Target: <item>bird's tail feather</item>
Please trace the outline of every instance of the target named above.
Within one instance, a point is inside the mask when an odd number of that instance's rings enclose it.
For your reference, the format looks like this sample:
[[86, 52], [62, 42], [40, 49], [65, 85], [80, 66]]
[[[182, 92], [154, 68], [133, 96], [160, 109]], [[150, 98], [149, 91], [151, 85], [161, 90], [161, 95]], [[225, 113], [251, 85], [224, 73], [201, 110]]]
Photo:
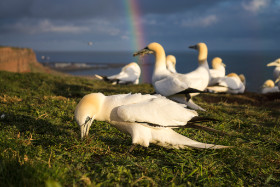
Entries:
[[120, 80], [118, 79], [109, 79], [107, 76], [103, 76], [95, 74], [95, 77], [98, 79], [103, 80], [110, 83], [114, 83], [118, 84]]
[[193, 128], [201, 130], [213, 132], [221, 135], [225, 135], [228, 133], [211, 128], [212, 127], [203, 126], [197, 123], [199, 123], [213, 121], [219, 121], [219, 120], [211, 118], [206, 117], [202, 117], [196, 116], [194, 117], [190, 120], [188, 122], [185, 126], [187, 128]]
[[152, 134], [154, 140], [159, 140], [154, 142], [157, 144], [168, 148], [185, 148], [187, 147], [205, 149], [215, 149], [232, 148], [232, 146], [228, 146], [211, 144], [204, 143], [193, 140], [182, 135], [176, 132], [171, 129], [164, 129], [165, 132], [157, 133], [156, 132]]
[[182, 91], [177, 93], [178, 94], [184, 94], [197, 93], [207, 93], [204, 91], [193, 88], [189, 88], [187, 89], [186, 89]]

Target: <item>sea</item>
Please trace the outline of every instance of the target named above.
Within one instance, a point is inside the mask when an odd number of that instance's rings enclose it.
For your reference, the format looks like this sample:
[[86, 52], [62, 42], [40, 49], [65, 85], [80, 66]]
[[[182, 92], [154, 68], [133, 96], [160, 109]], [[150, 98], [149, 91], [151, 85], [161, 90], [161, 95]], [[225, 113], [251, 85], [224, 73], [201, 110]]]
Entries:
[[[133, 57], [133, 52], [111, 52], [81, 51], [36, 51], [38, 61], [46, 65], [60, 65], [75, 64], [84, 68], [62, 68], [59, 70], [69, 74], [81, 76], [92, 76], [96, 74], [110, 76], [118, 73], [121, 71], [121, 67], [131, 62], [138, 62], [142, 71], [141, 74], [140, 83], [151, 83], [151, 79], [154, 66], [154, 61], [155, 59], [153, 55], [149, 55], [144, 57]], [[208, 61], [210, 69], [211, 67], [211, 62], [214, 57], [218, 57], [222, 58], [224, 64], [226, 64], [226, 74], [234, 72], [238, 74], [244, 74], [246, 78], [246, 91], [251, 92], [259, 92], [263, 83], [268, 79], [273, 79], [273, 73], [274, 67], [267, 67], [266, 64], [280, 58], [280, 51], [208, 51]], [[197, 51], [166, 51], [166, 55], [173, 54], [176, 58], [176, 70], [180, 73], [186, 73], [194, 70], [197, 66]]]

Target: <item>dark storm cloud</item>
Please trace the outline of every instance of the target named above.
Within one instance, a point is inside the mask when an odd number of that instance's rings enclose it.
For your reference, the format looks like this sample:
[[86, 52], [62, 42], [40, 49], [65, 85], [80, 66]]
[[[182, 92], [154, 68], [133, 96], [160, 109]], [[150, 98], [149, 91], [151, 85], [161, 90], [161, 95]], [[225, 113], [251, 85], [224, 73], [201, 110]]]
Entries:
[[119, 11], [119, 7], [121, 6], [120, 1], [104, 0], [100, 1], [86, 0], [46, 0], [48, 1], [42, 0], [5, 0], [0, 2], [0, 18], [20, 18], [24, 17], [31, 18], [39, 18], [62, 19], [75, 19], [97, 17], [108, 17], [113, 18], [117, 15]]
[[140, 17], [139, 22], [130, 22], [131, 15], [128, 15], [126, 0], [11, 0], [0, 1], [0, 44], [14, 44], [21, 42], [20, 45], [28, 44], [32, 47], [47, 48], [52, 45], [69, 47], [71, 42], [73, 48], [79, 48], [87, 39], [97, 41], [103, 49], [126, 49], [132, 42], [135, 33], [131, 29], [131, 24], [143, 28], [143, 34], [147, 43], [155, 41], [166, 44], [169, 48], [180, 49], [189, 42], [208, 41], [214, 46], [227, 46], [220, 49], [227, 49], [236, 48], [240, 43], [244, 43], [244, 48], [255, 47], [249, 44], [257, 40], [264, 43], [263, 47], [272, 48], [276, 40], [280, 39], [280, 3], [276, 0], [242, 0], [238, 1], [222, 0], [200, 0], [196, 1], [176, 0], [131, 0], [138, 8]]

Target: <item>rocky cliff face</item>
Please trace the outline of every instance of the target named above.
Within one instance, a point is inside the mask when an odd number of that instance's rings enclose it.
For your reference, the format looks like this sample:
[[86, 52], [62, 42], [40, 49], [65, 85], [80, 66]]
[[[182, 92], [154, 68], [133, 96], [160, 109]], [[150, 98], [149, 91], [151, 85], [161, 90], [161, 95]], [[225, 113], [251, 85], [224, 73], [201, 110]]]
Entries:
[[3, 47], [0, 47], [0, 70], [8, 71], [13, 72], [50, 72], [50, 70], [46, 68], [37, 61], [36, 56], [33, 50], [32, 49], [24, 48]]

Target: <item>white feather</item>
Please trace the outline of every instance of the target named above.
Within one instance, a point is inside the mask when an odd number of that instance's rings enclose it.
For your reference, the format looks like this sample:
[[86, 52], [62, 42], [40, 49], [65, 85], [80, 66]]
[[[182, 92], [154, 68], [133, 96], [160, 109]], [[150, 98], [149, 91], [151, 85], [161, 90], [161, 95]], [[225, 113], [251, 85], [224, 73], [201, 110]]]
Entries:
[[[133, 144], [138, 144], [147, 147], [152, 143], [166, 147], [177, 148], [193, 147], [198, 148], [209, 148], [213, 149], [228, 148], [227, 146], [208, 144], [202, 143], [192, 140], [177, 133], [170, 127], [160, 127], [160, 126], [184, 125], [197, 114], [196, 112], [185, 108], [182, 105], [169, 100], [161, 96], [153, 95], [131, 94], [125, 94], [109, 96], [105, 96], [102, 94], [98, 93], [96, 94], [90, 94], [84, 97], [77, 106], [75, 112], [75, 119], [81, 127], [85, 124], [85, 119], [89, 116], [95, 116], [95, 119], [101, 121], [106, 121], [113, 125], [120, 130], [131, 135]], [[158, 124], [159, 127], [154, 127], [149, 125], [149, 123]], [[88, 108], [92, 106], [92, 111]], [[85, 130], [82, 127], [81, 130]], [[90, 125], [87, 126], [89, 129]]]
[[[125, 84], [129, 83], [133, 84], [137, 84], [139, 83], [140, 73], [141, 75], [141, 70], [138, 64], [134, 62], [131, 63], [123, 67], [120, 73], [107, 77], [108, 79], [112, 80], [116, 79], [119, 80], [118, 84]], [[95, 75], [97, 78], [101, 76]]]

